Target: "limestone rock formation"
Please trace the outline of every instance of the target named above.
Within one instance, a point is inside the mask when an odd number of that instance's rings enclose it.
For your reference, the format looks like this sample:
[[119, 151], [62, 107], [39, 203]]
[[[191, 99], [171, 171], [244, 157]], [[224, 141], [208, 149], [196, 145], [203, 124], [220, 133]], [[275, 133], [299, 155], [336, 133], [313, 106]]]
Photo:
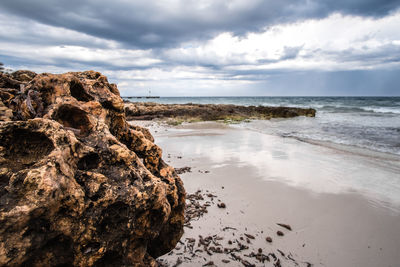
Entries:
[[161, 149], [153, 143], [154, 139], [146, 129], [128, 124], [125, 119], [124, 106], [116, 85], [108, 83], [107, 78], [99, 73], [92, 71], [61, 74], [36, 74], [25, 70], [10, 74], [0, 74], [0, 266], [156, 266], [155, 258], [173, 249], [183, 233], [185, 193], [182, 182], [173, 168], [163, 162]]
[[143, 102], [133, 103], [125, 102], [125, 110], [127, 118], [131, 120], [151, 120], [157, 118], [161, 119], [170, 118], [185, 120], [195, 120], [208, 121], [230, 119], [238, 120], [251, 119], [289, 118], [299, 116], [303, 116], [314, 117], [316, 113], [316, 109], [308, 108], [280, 107], [254, 106], [244, 106], [225, 104], [161, 104], [149, 102]]

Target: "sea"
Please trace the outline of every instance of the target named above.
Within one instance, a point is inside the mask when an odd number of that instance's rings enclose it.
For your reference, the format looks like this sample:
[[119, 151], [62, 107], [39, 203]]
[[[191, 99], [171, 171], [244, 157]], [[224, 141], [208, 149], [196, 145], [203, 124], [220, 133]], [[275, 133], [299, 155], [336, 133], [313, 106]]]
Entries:
[[170, 104], [196, 103], [201, 104], [231, 104], [249, 106], [279, 106], [309, 108], [317, 109], [316, 118], [300, 117], [288, 119], [274, 119], [262, 121], [242, 123], [241, 126], [269, 134], [312, 142], [322, 142], [356, 147], [373, 151], [400, 155], [400, 97], [164, 97], [147, 99], [143, 98], [124, 98], [132, 102], [152, 102]]

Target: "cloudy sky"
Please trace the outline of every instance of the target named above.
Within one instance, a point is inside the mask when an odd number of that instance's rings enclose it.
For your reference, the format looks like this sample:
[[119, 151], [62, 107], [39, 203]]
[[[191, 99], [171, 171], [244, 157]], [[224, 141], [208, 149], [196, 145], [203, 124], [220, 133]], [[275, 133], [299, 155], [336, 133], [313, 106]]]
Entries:
[[51, 72], [58, 73], [93, 69], [108, 75], [110, 82], [117, 83], [122, 95], [147, 95], [150, 88], [153, 95], [169, 96], [266, 95], [400, 95], [400, 0], [156, 0], [57, 0], [0, 0], [0, 60], [10, 69], [29, 69], [38, 72]]

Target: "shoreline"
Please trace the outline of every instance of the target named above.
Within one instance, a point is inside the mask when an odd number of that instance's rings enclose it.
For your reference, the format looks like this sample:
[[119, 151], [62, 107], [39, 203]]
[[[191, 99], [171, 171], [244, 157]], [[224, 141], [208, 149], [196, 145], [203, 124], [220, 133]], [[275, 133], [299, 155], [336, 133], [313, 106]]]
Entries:
[[[191, 238], [199, 239], [198, 234], [209, 235], [223, 232], [224, 243], [228, 237], [221, 229], [228, 226], [238, 229], [236, 233], [242, 236], [247, 232], [257, 237], [251, 241], [250, 250], [256, 251], [260, 248], [264, 250], [273, 251], [279, 255], [278, 249], [293, 256], [302, 267], [311, 262], [315, 266], [394, 266], [400, 259], [400, 246], [399, 205], [390, 206], [367, 196], [366, 192], [358, 192], [350, 189], [333, 193], [315, 190], [288, 182], [289, 177], [278, 177], [279, 179], [265, 179], [265, 170], [257, 169], [242, 158], [232, 157], [230, 147], [227, 143], [234, 143], [238, 147], [243, 146], [243, 140], [231, 138], [237, 137], [234, 133], [240, 131], [242, 135], [248, 130], [215, 123], [201, 123], [187, 124], [177, 127], [152, 126], [154, 122], [148, 122], [150, 130], [163, 150], [165, 159], [175, 167], [191, 166], [191, 172], [180, 174], [188, 193], [194, 193], [199, 189], [208, 190], [226, 204], [226, 210], [222, 211], [216, 205], [209, 207], [209, 212], [193, 224], [195, 229], [186, 229], [182, 239]], [[210, 256], [206, 254], [205, 260], [200, 257], [193, 261], [183, 261], [182, 266], [202, 266], [212, 260], [217, 267], [222, 264], [221, 259], [230, 260], [229, 266], [243, 266], [225, 255]], [[330, 148], [323, 148], [323, 154], [318, 146], [290, 139], [288, 146], [293, 146], [293, 142], [302, 149], [308, 146], [307, 152], [321, 156], [316, 164], [326, 161], [323, 157], [332, 157], [336, 153]], [[198, 147], [212, 140], [212, 145], [223, 146], [225, 155], [218, 160], [216, 150], [206, 153]], [[275, 233], [280, 227], [275, 224], [280, 222], [291, 224], [293, 231], [285, 232], [285, 237], [277, 237]], [[270, 142], [280, 140], [277, 145], [281, 145], [288, 141], [281, 137], [271, 137], [267, 135], [253, 132], [247, 138], [247, 142], [252, 142], [250, 136], [260, 135]], [[172, 265], [176, 264], [180, 252], [174, 250], [173, 254], [160, 257]], [[292, 266], [293, 262], [282, 257], [282, 266]], [[268, 234], [275, 241], [271, 244], [264, 241]], [[351, 161], [360, 156], [348, 154], [346, 159]], [[244, 258], [250, 262], [257, 264], [254, 258]], [[298, 157], [284, 160], [285, 161], [299, 161]], [[293, 165], [288, 164], [287, 169], [294, 169]], [[331, 150], [331, 154], [326, 154], [326, 150]], [[285, 156], [277, 153], [277, 157]], [[207, 150], [211, 145], [206, 145]], [[210, 173], [204, 173], [205, 169]], [[317, 159], [314, 157], [307, 160]]]

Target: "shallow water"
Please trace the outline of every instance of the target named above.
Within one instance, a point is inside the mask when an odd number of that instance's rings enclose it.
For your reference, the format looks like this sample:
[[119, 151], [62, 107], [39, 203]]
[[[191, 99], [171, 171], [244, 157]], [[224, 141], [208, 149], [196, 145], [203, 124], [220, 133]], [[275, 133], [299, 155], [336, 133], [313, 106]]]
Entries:
[[195, 153], [206, 156], [210, 162], [213, 162], [212, 169], [217, 169], [233, 164], [239, 167], [252, 167], [263, 180], [281, 182], [294, 187], [301, 188], [317, 193], [339, 194], [344, 193], [357, 193], [365, 196], [371, 204], [384, 207], [396, 212], [400, 212], [400, 156], [354, 148], [346, 146], [313, 144], [290, 138], [284, 138], [234, 126], [229, 131], [229, 128], [203, 128], [193, 129], [190, 123], [177, 130], [171, 129], [166, 133], [169, 139], [162, 138], [162, 135], [157, 137], [157, 143], [164, 148], [164, 142], [171, 142], [171, 138], [176, 138], [182, 156]]

